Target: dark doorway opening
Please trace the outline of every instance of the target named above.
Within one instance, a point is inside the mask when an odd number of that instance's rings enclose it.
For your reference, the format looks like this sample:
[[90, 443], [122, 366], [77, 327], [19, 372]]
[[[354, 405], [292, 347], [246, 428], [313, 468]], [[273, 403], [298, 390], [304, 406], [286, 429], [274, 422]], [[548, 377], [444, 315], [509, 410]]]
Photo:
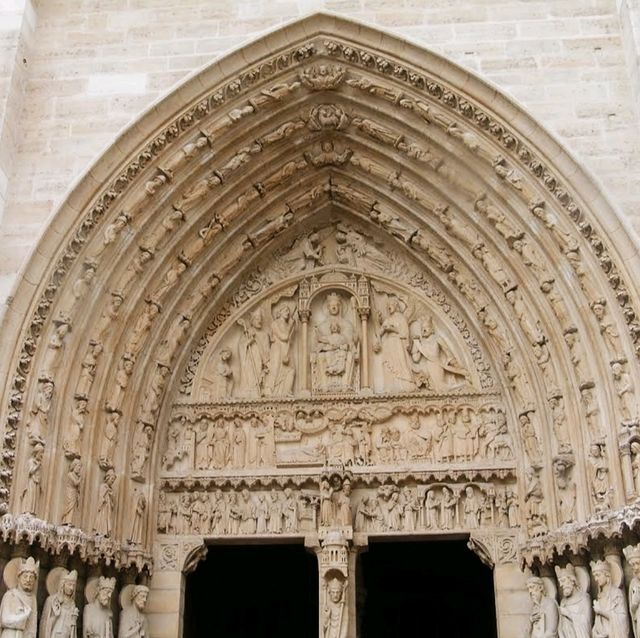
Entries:
[[205, 636], [220, 638], [318, 638], [318, 576], [317, 559], [300, 545], [211, 545], [205, 560], [200, 563], [195, 571], [187, 577], [185, 593], [184, 638], [201, 638]]
[[430, 541], [426, 542], [370, 542], [369, 550], [360, 555], [358, 567], [358, 620], [360, 638], [407, 638], [428, 636], [432, 638], [496, 638], [496, 615], [492, 572], [466, 546], [466, 541]]

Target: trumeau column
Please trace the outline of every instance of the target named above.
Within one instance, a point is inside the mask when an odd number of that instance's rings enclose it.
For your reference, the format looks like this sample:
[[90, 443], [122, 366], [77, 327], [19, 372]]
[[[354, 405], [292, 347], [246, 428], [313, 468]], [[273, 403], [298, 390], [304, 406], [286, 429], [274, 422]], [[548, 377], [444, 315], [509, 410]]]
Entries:
[[319, 638], [355, 638], [355, 553], [349, 551], [349, 543], [343, 530], [339, 529], [333, 529], [327, 532], [321, 545], [316, 549], [319, 563]]

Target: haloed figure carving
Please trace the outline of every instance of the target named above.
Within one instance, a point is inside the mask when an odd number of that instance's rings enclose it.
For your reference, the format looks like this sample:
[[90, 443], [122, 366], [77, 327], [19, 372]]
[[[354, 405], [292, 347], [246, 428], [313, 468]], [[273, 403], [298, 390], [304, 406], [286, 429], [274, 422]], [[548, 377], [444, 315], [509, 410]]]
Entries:
[[111, 601], [115, 585], [115, 578], [108, 578], [100, 576], [98, 580], [97, 587], [97, 594], [94, 600], [90, 601], [85, 605], [83, 613], [83, 638], [113, 638], [113, 615], [111, 607]]
[[4, 595], [0, 604], [0, 638], [36, 638], [37, 626], [37, 613], [36, 586], [39, 564], [30, 556], [27, 560], [20, 560], [17, 572], [17, 582]]
[[75, 594], [78, 574], [75, 570], [61, 575], [56, 592], [50, 595], [45, 602], [40, 625], [40, 638], [77, 638], [77, 621], [79, 610], [75, 603]]

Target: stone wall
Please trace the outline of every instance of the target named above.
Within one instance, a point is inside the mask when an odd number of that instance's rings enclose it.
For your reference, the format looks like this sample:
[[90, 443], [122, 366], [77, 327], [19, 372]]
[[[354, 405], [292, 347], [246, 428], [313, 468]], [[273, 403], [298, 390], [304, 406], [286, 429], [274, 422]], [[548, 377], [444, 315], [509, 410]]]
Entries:
[[7, 299], [20, 266], [48, 218], [73, 182], [129, 122], [194, 70], [270, 28], [311, 11], [328, 10], [372, 23], [413, 39], [489, 79], [525, 105], [539, 121], [556, 133], [603, 183], [632, 224], [640, 228], [640, 143], [638, 129], [638, 50], [640, 7], [638, 0], [404, 0], [402, 10], [397, 0], [90, 0], [39, 0], [33, 9], [26, 0], [11, 0], [0, 4], [0, 304]]

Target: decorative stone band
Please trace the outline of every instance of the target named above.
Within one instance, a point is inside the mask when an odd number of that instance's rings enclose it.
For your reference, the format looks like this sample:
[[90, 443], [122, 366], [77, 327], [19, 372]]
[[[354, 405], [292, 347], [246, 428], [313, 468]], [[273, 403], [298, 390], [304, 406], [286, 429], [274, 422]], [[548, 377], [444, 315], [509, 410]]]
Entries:
[[586, 552], [590, 552], [598, 545], [609, 542], [637, 543], [640, 538], [640, 503], [636, 503], [615, 511], [605, 511], [584, 522], [566, 524], [547, 534], [528, 540], [520, 547], [520, 551], [523, 567], [531, 568], [537, 565], [553, 565], [561, 555], [568, 553], [577, 556]]
[[139, 573], [145, 572], [150, 575], [152, 571], [152, 554], [144, 550], [140, 545], [120, 542], [98, 534], [89, 534], [75, 527], [52, 524], [28, 514], [22, 514], [14, 517], [10, 514], [6, 514], [0, 518], [0, 540], [16, 545], [22, 543], [37, 545], [50, 554], [58, 555], [65, 551], [71, 554], [77, 554], [81, 560], [91, 565], [113, 565], [116, 569], [121, 570], [133, 568]]

